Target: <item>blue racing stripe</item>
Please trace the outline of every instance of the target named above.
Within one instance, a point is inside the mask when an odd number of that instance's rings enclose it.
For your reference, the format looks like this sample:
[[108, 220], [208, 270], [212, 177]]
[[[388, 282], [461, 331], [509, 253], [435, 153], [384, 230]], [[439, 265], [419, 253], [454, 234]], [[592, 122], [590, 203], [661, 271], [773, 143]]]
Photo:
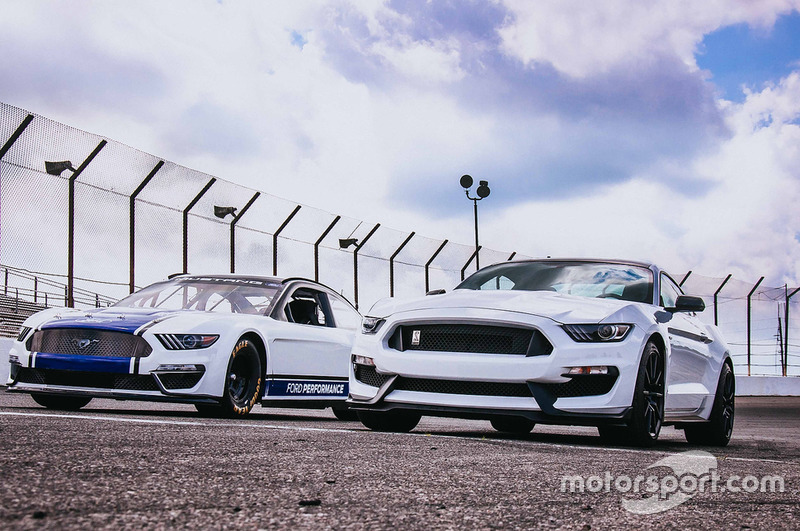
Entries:
[[40, 369], [50, 369], [74, 371], [89, 372], [121, 373], [127, 375], [130, 371], [130, 357], [111, 357], [68, 355], [45, 353], [36, 353], [35, 362], [35, 368]]

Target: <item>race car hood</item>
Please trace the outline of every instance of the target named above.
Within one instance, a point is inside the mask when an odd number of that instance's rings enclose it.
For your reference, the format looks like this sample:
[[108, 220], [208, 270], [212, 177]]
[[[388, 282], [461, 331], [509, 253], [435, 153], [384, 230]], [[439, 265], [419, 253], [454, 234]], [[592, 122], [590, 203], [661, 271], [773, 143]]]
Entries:
[[186, 309], [170, 311], [140, 308], [112, 307], [108, 308], [87, 311], [71, 310], [63, 310], [53, 315], [39, 327], [43, 329], [56, 328], [86, 328], [133, 333], [141, 327], [156, 320], [162, 321], [171, 317], [187, 313]]
[[626, 306], [640, 304], [608, 298], [604, 299], [581, 297], [546, 291], [520, 291], [502, 290], [482, 291], [465, 289], [439, 295], [432, 295], [417, 299], [402, 301], [390, 298], [379, 301], [370, 309], [369, 316], [384, 317], [420, 310], [453, 310], [455, 316], [459, 310], [467, 308], [518, 312], [548, 318], [560, 323], [589, 323], [598, 322], [618, 312]]

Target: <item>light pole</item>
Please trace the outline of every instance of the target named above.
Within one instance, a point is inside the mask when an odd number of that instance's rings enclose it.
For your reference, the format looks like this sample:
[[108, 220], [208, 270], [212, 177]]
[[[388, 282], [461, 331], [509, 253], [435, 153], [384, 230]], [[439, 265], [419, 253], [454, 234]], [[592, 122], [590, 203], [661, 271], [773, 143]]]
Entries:
[[479, 181], [479, 185], [476, 190], [477, 197], [471, 197], [469, 189], [473, 184], [473, 178], [469, 175], [463, 175], [460, 180], [460, 183], [463, 188], [468, 199], [473, 201], [474, 207], [475, 244], [475, 254], [476, 270], [480, 268], [479, 261], [479, 251], [480, 249], [478, 233], [478, 211], [477, 202], [489, 196], [490, 194], [490, 189], [488, 185], [488, 181]]

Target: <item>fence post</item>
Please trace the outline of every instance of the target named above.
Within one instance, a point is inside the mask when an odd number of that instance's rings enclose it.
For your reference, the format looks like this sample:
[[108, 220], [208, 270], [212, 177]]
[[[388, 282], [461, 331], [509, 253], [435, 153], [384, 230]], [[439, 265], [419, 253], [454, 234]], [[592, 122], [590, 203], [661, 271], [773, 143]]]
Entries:
[[508, 261], [510, 261], [516, 256], [517, 252], [515, 251], [511, 253], [511, 254], [507, 260]]
[[338, 222], [342, 218], [338, 214], [334, 219], [320, 236], [314, 243], [314, 259], [315, 277], [315, 281], [319, 282], [319, 246], [324, 239]]
[[390, 293], [390, 297], [394, 297], [394, 260], [396, 257], [415, 235], [415, 231], [412, 231], [396, 250], [393, 253], [390, 257], [389, 262], [389, 271]]
[[102, 140], [95, 149], [73, 173], [70, 177], [68, 183], [69, 188], [68, 209], [68, 293], [68, 298], [67, 307], [74, 307], [74, 301], [73, 297], [74, 287], [74, 219], [75, 209], [74, 205], [75, 185], [76, 180], [95, 157], [106, 144], [107, 140]]
[[728, 274], [724, 281], [721, 284], [715, 292], [713, 297], [714, 311], [714, 322], [715, 326], [718, 326], [718, 295], [721, 291], [725, 285], [730, 279], [732, 276], [732, 274]]
[[69, 297], [69, 293], [68, 288], [66, 285], [64, 289], [65, 293], [65, 307], [68, 306]]
[[44, 303], [46, 309], [48, 306], [48, 294], [45, 290], [44, 295]]
[[38, 277], [34, 277], [34, 303], [38, 303]]
[[6, 268], [5, 271], [5, 278], [4, 291], [4, 295], [6, 295], [7, 297], [8, 291], [8, 283], [9, 275], [8, 268]]
[[134, 191], [129, 199], [129, 293], [135, 292], [135, 200], [139, 194], [161, 168], [165, 163], [161, 159]]
[[785, 307], [784, 324], [785, 328], [784, 339], [784, 357], [782, 369], [782, 375], [787, 376], [788, 361], [789, 351], [788, 352], [789, 344], [788, 336], [789, 328], [789, 309], [791, 297], [800, 291], [800, 287], [796, 288], [790, 293], [788, 293], [788, 286], [785, 301]]
[[230, 272], [235, 274], [235, 226], [241, 218], [248, 210], [260, 195], [260, 192], [256, 192], [252, 198], [248, 202], [233, 219], [230, 225]]
[[366, 243], [372, 236], [377, 230], [380, 226], [380, 223], [377, 223], [368, 234], [364, 237], [362, 241], [356, 245], [353, 253], [354, 261], [354, 305], [357, 310], [359, 308], [358, 297], [358, 252]]
[[208, 182], [183, 211], [183, 266], [182, 271], [184, 274], [188, 273], [188, 213], [210, 188], [215, 182], [217, 178], [211, 178]]
[[465, 272], [467, 268], [472, 261], [477, 256], [478, 252], [481, 248], [479, 245], [462, 268], [460, 272], [460, 277], [462, 282], [465, 278]]
[[281, 232], [288, 224], [301, 208], [301, 205], [297, 205], [290, 215], [286, 218], [279, 228], [277, 229], [273, 235], [273, 276], [277, 276], [277, 242], [278, 236]]
[[678, 287], [682, 287], [683, 285], [692, 273], [692, 270], [689, 270], [680, 282]]
[[19, 312], [19, 288], [15, 288], [15, 308], [14, 312], [17, 313]]
[[747, 331], [747, 356], [748, 376], [752, 375], [751, 374], [751, 298], [753, 294], [757, 289], [761, 283], [764, 279], [763, 275], [754, 286], [747, 296], [747, 319], [746, 323]]
[[1, 160], [32, 121], [34, 116], [29, 113], [22, 122], [0, 149], [0, 160]]
[[433, 254], [427, 262], [426, 262], [424, 270], [425, 276], [425, 292], [427, 293], [429, 290], [429, 267], [433, 261], [447, 244], [449, 240], [445, 239], [439, 247]]

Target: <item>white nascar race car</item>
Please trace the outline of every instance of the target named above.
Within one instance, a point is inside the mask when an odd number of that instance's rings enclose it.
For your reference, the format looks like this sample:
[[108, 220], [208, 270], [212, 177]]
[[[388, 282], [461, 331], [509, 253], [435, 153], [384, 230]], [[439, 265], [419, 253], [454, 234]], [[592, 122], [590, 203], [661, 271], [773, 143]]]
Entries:
[[27, 318], [10, 351], [10, 373], [7, 391], [29, 393], [38, 404], [54, 409], [75, 410], [87, 405], [93, 397], [193, 403], [203, 415], [245, 416], [255, 405], [289, 407], [331, 407], [338, 418], [354, 418], [345, 403], [348, 393], [348, 367], [353, 342], [362, 317], [348, 301], [329, 288], [307, 279], [234, 275], [178, 276], [142, 289], [108, 308], [94, 310], [48, 309]]
[[379, 431], [411, 431], [423, 415], [486, 419], [500, 432], [529, 433], [536, 423], [597, 426], [602, 438], [617, 445], [652, 446], [664, 425], [676, 425], [692, 444], [725, 446], [733, 430], [735, 381], [729, 349], [716, 327], [702, 323], [696, 314], [706, 307], [702, 299], [685, 295], [677, 283], [655, 265], [635, 262], [574, 259], [550, 259], [500, 263], [479, 270], [451, 291], [405, 302], [387, 298], [373, 305], [355, 342], [350, 369], [350, 404], [366, 427]]

